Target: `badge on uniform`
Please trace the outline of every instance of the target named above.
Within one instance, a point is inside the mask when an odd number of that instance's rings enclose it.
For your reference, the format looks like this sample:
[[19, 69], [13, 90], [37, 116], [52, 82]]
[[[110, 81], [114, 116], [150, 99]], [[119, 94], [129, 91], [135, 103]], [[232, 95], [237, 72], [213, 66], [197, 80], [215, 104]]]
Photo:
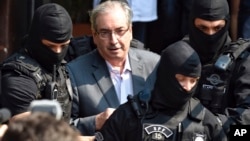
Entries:
[[168, 138], [172, 135], [173, 135], [173, 131], [172, 131], [168, 128], [163, 125], [157, 124], [150, 124], [144, 123], [143, 126], [143, 131], [142, 135], [143, 141], [153, 140], [158, 141], [163, 141]]

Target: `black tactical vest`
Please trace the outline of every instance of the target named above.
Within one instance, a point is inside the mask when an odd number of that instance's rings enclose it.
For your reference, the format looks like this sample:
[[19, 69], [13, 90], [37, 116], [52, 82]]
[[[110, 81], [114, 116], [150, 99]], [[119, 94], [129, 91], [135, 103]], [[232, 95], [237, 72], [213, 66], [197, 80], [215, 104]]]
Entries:
[[[69, 122], [70, 118], [72, 102], [73, 97], [72, 94], [72, 89], [70, 81], [68, 74], [66, 70], [65, 63], [62, 63], [61, 66], [56, 69], [55, 74], [55, 75], [49, 73], [42, 69], [38, 62], [28, 56], [26, 52], [23, 50], [21, 51], [16, 53], [3, 62], [1, 70], [14, 70], [19, 72], [32, 78], [33, 78], [37, 85], [37, 88], [36, 99], [53, 99], [57, 100], [60, 104], [63, 111], [63, 119], [68, 122]], [[56, 88], [57, 93], [54, 96], [54, 92]], [[55, 78], [54, 83], [52, 80], [53, 76]], [[57, 85], [51, 85], [52, 83]]]
[[231, 77], [231, 72], [227, 72], [219, 71], [214, 68], [213, 64], [208, 64], [210, 65], [204, 65], [202, 69], [202, 72], [201, 77], [199, 81], [199, 85], [197, 91], [197, 96], [205, 107], [206, 107], [214, 113], [222, 113], [224, 110], [226, 106], [228, 101], [227, 100], [226, 94], [227, 94], [230, 81]]
[[146, 118], [142, 121], [143, 127], [142, 140], [145, 141], [187, 141], [199, 139], [205, 141], [207, 137], [207, 136], [204, 129], [203, 123], [203, 119], [205, 114], [205, 110], [204, 108], [198, 101], [191, 99], [190, 102], [186, 108], [182, 111], [173, 115], [174, 116], [169, 116], [161, 113], [157, 113], [153, 118]]
[[141, 120], [142, 126], [142, 140], [145, 141], [188, 141], [197, 139], [201, 139], [206, 140], [207, 136], [204, 130], [203, 121], [205, 114], [205, 109], [203, 105], [197, 100], [191, 99], [184, 110], [174, 114], [171, 116], [155, 111], [153, 111], [151, 106], [149, 106], [150, 95], [149, 91], [145, 90], [138, 93], [138, 95], [133, 96], [128, 96], [128, 101], [129, 101], [136, 116]]
[[199, 85], [196, 93], [195, 96], [199, 98], [202, 104], [215, 114], [224, 114], [225, 108], [229, 106], [229, 104], [233, 105], [233, 101], [229, 101], [233, 99], [233, 89], [234, 85], [232, 81], [237, 73], [239, 66], [244, 59], [249, 55], [249, 51], [248, 48], [250, 44], [249, 40], [240, 39], [236, 42], [234, 42], [228, 45], [227, 49], [212, 63], [211, 64], [203, 65], [201, 77], [199, 81]]

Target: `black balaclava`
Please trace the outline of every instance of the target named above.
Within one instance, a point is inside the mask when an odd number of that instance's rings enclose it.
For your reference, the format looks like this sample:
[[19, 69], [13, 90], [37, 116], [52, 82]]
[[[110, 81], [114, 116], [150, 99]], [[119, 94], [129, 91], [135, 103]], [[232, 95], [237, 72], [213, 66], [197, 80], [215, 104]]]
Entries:
[[[228, 38], [229, 18], [229, 11], [228, 2], [225, 0], [194, 0], [190, 14], [190, 19], [189, 34], [191, 46], [196, 50], [200, 57], [201, 61], [203, 65], [211, 62], [219, 53], [223, 48]], [[202, 32], [202, 31], [195, 27], [194, 22], [195, 18], [200, 18], [206, 20], [212, 21], [219, 20], [225, 20], [226, 22], [226, 26], [216, 33], [212, 35], [209, 35]]]
[[159, 111], [168, 113], [168, 112], [182, 109], [187, 103], [193, 95], [197, 86], [197, 84], [193, 87], [191, 91], [188, 92], [180, 85], [175, 76], [177, 74], [182, 74], [186, 76], [193, 77], [200, 77], [201, 73], [201, 64], [198, 55], [186, 42], [182, 41], [178, 41], [168, 47], [162, 51], [160, 62], [157, 71], [157, 76], [155, 85], [154, 89], [152, 93], [152, 97], [151, 101], [154, 108], [159, 110]]
[[57, 4], [53, 3], [49, 3], [39, 7], [35, 12], [31, 26], [28, 37], [28, 42], [27, 47], [28, 51], [32, 56], [34, 58], [41, 64], [41, 66], [45, 68], [50, 72], [53, 70], [53, 65], [59, 65], [67, 53], [68, 47], [64, 48], [61, 53], [56, 53], [50, 49], [41, 42], [42, 39], [46, 39], [52, 42], [58, 43], [62, 43], [68, 41], [72, 36], [72, 22], [70, 17], [66, 10], [61, 6]]

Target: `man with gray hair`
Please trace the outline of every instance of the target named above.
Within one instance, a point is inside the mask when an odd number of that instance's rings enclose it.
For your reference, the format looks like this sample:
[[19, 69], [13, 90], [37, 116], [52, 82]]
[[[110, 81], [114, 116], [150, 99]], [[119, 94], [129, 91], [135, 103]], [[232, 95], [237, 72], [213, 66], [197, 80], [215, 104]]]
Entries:
[[126, 3], [119, 1], [106, 1], [95, 7], [91, 13], [91, 27], [93, 36], [93, 40], [97, 48], [88, 54], [83, 55], [72, 61], [67, 66], [73, 87], [73, 93], [74, 97], [73, 101], [72, 116], [75, 126], [80, 130], [83, 135], [94, 135], [95, 131], [100, 129], [104, 123], [119, 105], [126, 102], [128, 94], [136, 94], [141, 91], [144, 87], [146, 80], [150, 78], [159, 60], [159, 55], [156, 54], [149, 51], [133, 48], [130, 47], [130, 43], [133, 37], [132, 34], [132, 11]]

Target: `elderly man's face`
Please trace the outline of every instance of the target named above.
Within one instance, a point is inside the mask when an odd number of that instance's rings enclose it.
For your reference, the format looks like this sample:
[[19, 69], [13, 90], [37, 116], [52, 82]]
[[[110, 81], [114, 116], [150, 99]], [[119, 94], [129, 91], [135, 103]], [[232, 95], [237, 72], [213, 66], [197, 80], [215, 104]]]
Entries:
[[132, 29], [131, 25], [128, 25], [127, 20], [127, 19], [123, 10], [119, 8], [115, 8], [109, 12], [105, 13], [103, 13], [97, 17], [96, 21], [97, 27], [96, 31], [93, 31], [94, 42], [97, 46], [97, 48], [100, 53], [104, 58], [106, 60], [113, 65], [114, 64], [118, 62], [123, 62], [125, 59], [127, 55], [128, 51], [130, 47], [130, 43], [132, 39]]

